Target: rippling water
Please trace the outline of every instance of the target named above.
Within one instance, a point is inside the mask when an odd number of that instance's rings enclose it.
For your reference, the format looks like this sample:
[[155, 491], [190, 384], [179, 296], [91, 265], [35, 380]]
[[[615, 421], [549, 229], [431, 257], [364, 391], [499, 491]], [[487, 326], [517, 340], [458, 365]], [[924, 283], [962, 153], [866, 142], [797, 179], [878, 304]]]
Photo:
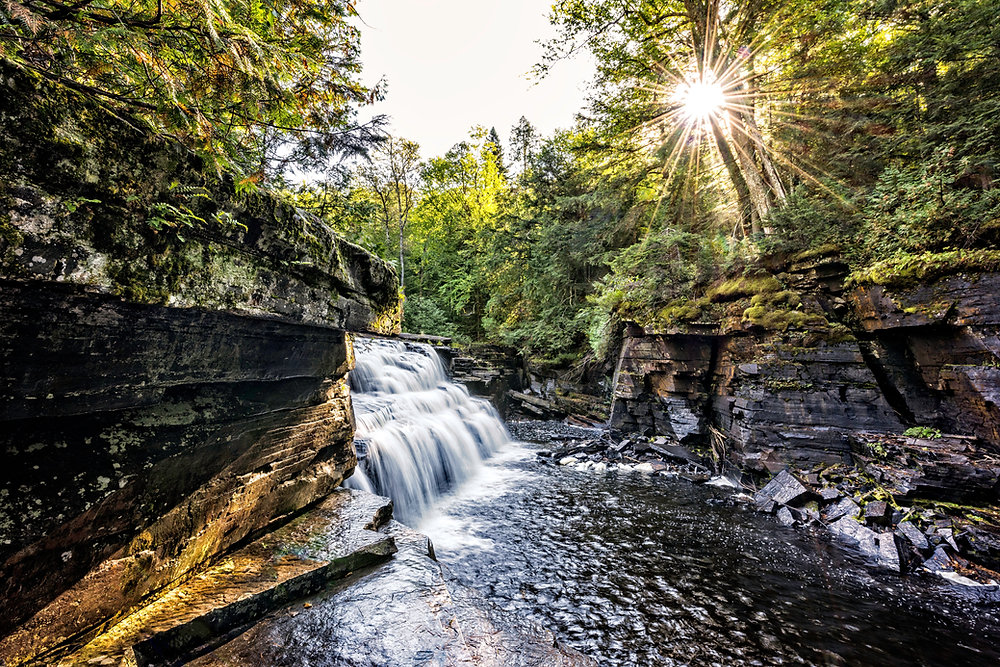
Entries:
[[774, 521], [727, 502], [727, 493], [712, 488], [638, 474], [594, 474], [545, 465], [536, 458], [537, 444], [511, 445], [490, 461], [480, 474], [439, 505], [437, 514], [425, 519], [419, 528], [433, 537], [439, 558], [461, 582], [478, 589], [502, 608], [547, 627], [562, 641], [594, 657], [603, 665], [943, 665], [1000, 665], [1000, 625], [996, 606], [929, 576], [902, 577], [872, 571], [824, 536], [779, 527]]

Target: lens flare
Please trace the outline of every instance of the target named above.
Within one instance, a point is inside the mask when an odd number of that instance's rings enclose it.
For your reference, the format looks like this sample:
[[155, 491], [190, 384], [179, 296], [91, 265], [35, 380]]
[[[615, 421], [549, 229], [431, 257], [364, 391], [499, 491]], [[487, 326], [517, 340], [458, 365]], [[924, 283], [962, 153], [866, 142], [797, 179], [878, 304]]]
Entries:
[[726, 105], [727, 101], [723, 86], [717, 82], [702, 78], [696, 80], [684, 82], [678, 89], [677, 96], [683, 118], [689, 123], [702, 124], [707, 122], [714, 117], [721, 116]]

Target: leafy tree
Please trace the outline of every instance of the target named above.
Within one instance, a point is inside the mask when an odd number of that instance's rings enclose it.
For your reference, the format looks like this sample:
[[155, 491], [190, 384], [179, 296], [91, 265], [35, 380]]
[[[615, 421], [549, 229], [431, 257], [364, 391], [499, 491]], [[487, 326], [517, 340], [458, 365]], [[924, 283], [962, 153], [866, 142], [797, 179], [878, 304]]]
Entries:
[[385, 231], [387, 246], [390, 242], [390, 236], [395, 235], [397, 240], [400, 286], [401, 291], [405, 291], [405, 232], [417, 198], [417, 181], [420, 167], [419, 146], [414, 142], [394, 137], [390, 137], [377, 146], [371, 162], [362, 165], [357, 169], [360, 179], [374, 195]]
[[423, 186], [419, 205], [414, 211], [408, 244], [413, 268], [409, 285], [410, 294], [434, 301], [465, 337], [482, 338], [484, 334], [482, 316], [490, 294], [493, 276], [487, 263], [499, 213], [504, 204], [508, 187], [497, 154], [485, 128], [473, 128], [469, 140], [458, 143], [444, 155], [428, 160], [422, 171]]
[[148, 0], [7, 0], [0, 5], [0, 55], [76, 89], [105, 99], [108, 103], [142, 117], [195, 148], [219, 166], [234, 170], [252, 182], [279, 172], [288, 163], [311, 167], [324, 166], [330, 157], [364, 150], [378, 138], [382, 119], [358, 125], [354, 109], [381, 96], [381, 85], [370, 89], [359, 83], [359, 32], [348, 20], [356, 13], [352, 2], [341, 0]]

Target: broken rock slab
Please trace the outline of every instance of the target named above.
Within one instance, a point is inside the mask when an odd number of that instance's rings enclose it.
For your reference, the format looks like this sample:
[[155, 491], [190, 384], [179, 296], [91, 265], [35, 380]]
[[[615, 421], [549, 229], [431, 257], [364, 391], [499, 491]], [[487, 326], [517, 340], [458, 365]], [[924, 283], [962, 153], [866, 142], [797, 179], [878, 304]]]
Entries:
[[920, 551], [924, 551], [928, 549], [930, 545], [925, 535], [912, 523], [908, 521], [902, 521], [897, 526], [898, 532], [916, 548]]
[[860, 523], [854, 518], [845, 516], [829, 525], [829, 530], [839, 537], [855, 543], [860, 551], [868, 558], [874, 560], [878, 566], [897, 572], [902, 572], [905, 562], [893, 533], [885, 533], [879, 534]]
[[791, 505], [803, 503], [812, 497], [813, 493], [800, 481], [786, 469], [780, 472], [754, 496], [755, 502], [760, 506], [765, 505], [769, 500], [779, 504]]
[[825, 510], [824, 515], [828, 522], [833, 522], [845, 517], [855, 519], [861, 516], [861, 508], [853, 499], [845, 497]]

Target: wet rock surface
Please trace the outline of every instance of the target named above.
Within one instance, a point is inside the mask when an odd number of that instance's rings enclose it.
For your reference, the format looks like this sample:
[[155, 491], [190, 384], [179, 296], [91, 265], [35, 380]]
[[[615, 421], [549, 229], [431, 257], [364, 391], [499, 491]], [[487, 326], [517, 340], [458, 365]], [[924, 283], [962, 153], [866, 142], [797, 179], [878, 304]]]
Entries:
[[593, 667], [596, 663], [573, 650], [555, 647], [551, 637], [534, 628], [534, 634], [522, 634], [524, 623], [497, 620], [501, 615], [472, 590], [463, 590], [461, 584], [445, 576], [439, 564], [432, 558], [427, 537], [393, 521], [385, 530], [399, 547], [399, 552], [386, 564], [361, 570], [336, 587], [272, 615], [232, 641], [189, 663], [195, 667], [253, 665], [384, 667], [401, 665], [439, 665]]
[[[559, 465], [597, 472], [614, 471], [635, 472], [665, 476], [681, 476], [692, 481], [708, 481], [711, 476], [710, 462], [687, 448], [671, 444], [666, 437], [650, 439], [638, 437], [618, 439], [601, 428], [575, 427], [566, 425], [566, 429], [574, 429], [560, 435], [556, 440], [559, 446], [553, 449], [539, 451], [538, 456]], [[526, 438], [534, 432], [531, 421], [516, 422], [516, 429]], [[540, 437], [543, 442], [546, 437], [543, 433]]]
[[264, 537], [240, 549], [123, 619], [70, 655], [50, 662], [68, 666], [78, 664], [118, 664], [125, 660], [140, 666], [184, 663], [191, 654], [266, 615], [270, 611], [306, 597], [358, 569], [388, 560], [398, 550], [392, 537], [378, 531], [391, 520], [392, 506], [390, 500], [362, 492], [341, 489], [310, 511]]
[[774, 514], [781, 525], [828, 531], [846, 544], [858, 550], [873, 565], [897, 572], [905, 572], [919, 569], [939, 571], [941, 558], [951, 560], [967, 574], [967, 580], [1000, 593], [1000, 575], [993, 571], [996, 561], [989, 547], [989, 538], [984, 539], [982, 553], [976, 553], [967, 537], [979, 533], [990, 537], [998, 532], [996, 512], [989, 507], [982, 508], [939, 505], [926, 499], [904, 504], [905, 496], [895, 496], [863, 469], [836, 466], [809, 475], [814, 483], [809, 486], [787, 470], [780, 471], [754, 497], [756, 510], [768, 514]]

